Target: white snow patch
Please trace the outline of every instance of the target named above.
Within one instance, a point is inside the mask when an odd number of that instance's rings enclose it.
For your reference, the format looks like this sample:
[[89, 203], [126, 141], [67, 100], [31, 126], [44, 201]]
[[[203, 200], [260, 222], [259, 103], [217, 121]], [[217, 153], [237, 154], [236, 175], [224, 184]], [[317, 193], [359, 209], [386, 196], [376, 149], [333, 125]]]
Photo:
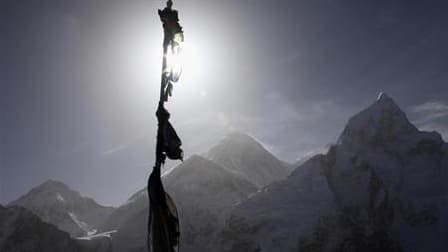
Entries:
[[60, 193], [57, 193], [56, 196], [57, 200], [64, 203], [67, 202], [65, 200]]
[[97, 230], [95, 229], [93, 229], [87, 232], [88, 237], [89, 236], [95, 235], [97, 232]]
[[380, 100], [384, 94], [384, 92], [380, 92], [377, 97], [377, 100]]
[[93, 235], [98, 231], [94, 229], [93, 229], [86, 223], [80, 220], [74, 213], [70, 212], [69, 211], [69, 215], [74, 222], [83, 230], [89, 235]]
[[108, 231], [96, 234], [88, 234], [88, 236], [82, 237], [78, 237], [75, 239], [82, 240], [92, 240], [96, 238], [102, 237], [111, 238], [111, 234], [117, 232], [117, 230], [110, 230], [112, 231]]

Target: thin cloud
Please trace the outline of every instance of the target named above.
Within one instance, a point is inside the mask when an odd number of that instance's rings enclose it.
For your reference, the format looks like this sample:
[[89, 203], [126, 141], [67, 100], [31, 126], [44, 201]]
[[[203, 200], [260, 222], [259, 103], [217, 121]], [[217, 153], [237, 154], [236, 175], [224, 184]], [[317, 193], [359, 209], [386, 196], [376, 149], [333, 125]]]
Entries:
[[430, 122], [440, 118], [448, 117], [448, 105], [442, 102], [438, 101], [434, 101], [432, 102], [428, 102], [415, 106], [412, 108], [412, 112], [416, 113], [419, 117], [416, 123], [420, 123], [421, 124]]
[[420, 105], [415, 106], [414, 109], [415, 112], [435, 111], [448, 111], [448, 105], [440, 101], [435, 101], [431, 102], [427, 102]]
[[432, 101], [430, 102], [426, 102], [422, 104], [411, 107], [412, 118], [416, 118], [413, 121], [421, 130], [432, 131], [434, 130], [440, 133], [446, 140], [448, 137], [448, 105], [441, 101]]
[[117, 146], [116, 146], [112, 148], [106, 150], [101, 153], [102, 156], [108, 156], [118, 152], [121, 151], [125, 150], [128, 147], [124, 145], [119, 145]]

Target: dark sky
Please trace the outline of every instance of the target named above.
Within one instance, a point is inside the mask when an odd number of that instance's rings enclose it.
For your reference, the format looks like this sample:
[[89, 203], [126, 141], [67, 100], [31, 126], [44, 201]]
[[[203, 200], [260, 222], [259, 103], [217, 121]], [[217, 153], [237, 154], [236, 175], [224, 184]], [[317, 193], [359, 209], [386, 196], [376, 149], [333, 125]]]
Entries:
[[[187, 60], [191, 66], [186, 68], [170, 105], [173, 121], [184, 141], [187, 155], [204, 152], [230, 129], [244, 131], [255, 137], [280, 158], [291, 162], [336, 140], [349, 116], [370, 104], [381, 91], [388, 93], [407, 112], [410, 119], [421, 129], [438, 131], [448, 139], [448, 1], [376, 0], [291, 0], [177, 0], [175, 4], [185, 31], [186, 40], [196, 51]], [[104, 204], [118, 205], [144, 185], [152, 164], [155, 127], [154, 111], [158, 94], [162, 29], [156, 10], [164, 5], [164, 1], [18, 0], [2, 0], [0, 30], [0, 106], [0, 203], [9, 202], [49, 178], [57, 179]]]

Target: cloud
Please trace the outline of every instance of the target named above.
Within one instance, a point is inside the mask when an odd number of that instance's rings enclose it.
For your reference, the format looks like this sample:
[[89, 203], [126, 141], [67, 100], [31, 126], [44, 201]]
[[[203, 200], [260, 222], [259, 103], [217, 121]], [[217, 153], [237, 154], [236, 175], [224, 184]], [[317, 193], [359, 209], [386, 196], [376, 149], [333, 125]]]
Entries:
[[417, 123], [426, 123], [441, 118], [448, 117], [448, 105], [442, 102], [438, 101], [433, 101], [435, 102], [427, 102], [413, 107], [412, 110], [414, 113], [421, 114], [422, 117], [421, 117]]
[[432, 131], [434, 130], [438, 132], [446, 139], [448, 138], [448, 104], [441, 101], [431, 101], [411, 107], [411, 110], [410, 110], [413, 123], [422, 130]]
[[124, 145], [119, 145], [114, 147], [113, 147], [102, 152], [101, 151], [101, 156], [108, 156], [120, 151], [124, 150], [128, 147]]

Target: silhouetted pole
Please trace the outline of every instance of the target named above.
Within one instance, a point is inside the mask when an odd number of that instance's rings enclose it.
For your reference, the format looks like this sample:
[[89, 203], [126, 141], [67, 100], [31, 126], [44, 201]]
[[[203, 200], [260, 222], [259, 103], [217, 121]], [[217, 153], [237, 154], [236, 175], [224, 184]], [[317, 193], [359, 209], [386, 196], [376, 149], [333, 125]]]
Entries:
[[[164, 108], [164, 104], [171, 95], [174, 83], [178, 81], [181, 71], [175, 60], [176, 56], [180, 53], [180, 45], [183, 41], [183, 35], [182, 28], [179, 24], [178, 14], [177, 11], [172, 9], [172, 1], [168, 0], [166, 8], [157, 11], [163, 24], [164, 33], [162, 70], [160, 96], [156, 114], [158, 121], [158, 125], [156, 143], [156, 158], [154, 167], [148, 181], [149, 212], [147, 246], [149, 252], [172, 252], [179, 249], [179, 229], [177, 209], [171, 197], [165, 191], [161, 179], [161, 167], [165, 162], [166, 158], [182, 160], [183, 156], [180, 139], [169, 121], [170, 113]], [[173, 62], [168, 62], [168, 56], [171, 56]]]

